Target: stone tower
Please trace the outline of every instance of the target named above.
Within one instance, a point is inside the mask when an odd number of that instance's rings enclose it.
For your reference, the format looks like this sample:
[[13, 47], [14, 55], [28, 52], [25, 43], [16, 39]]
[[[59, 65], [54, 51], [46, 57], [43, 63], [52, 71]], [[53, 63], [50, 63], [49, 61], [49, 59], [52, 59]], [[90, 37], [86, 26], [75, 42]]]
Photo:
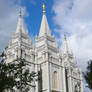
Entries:
[[[29, 64], [29, 65], [26, 66], [25, 69], [26, 67], [30, 69], [30, 73], [31, 72], [35, 70], [35, 52], [34, 47], [31, 41], [29, 41], [28, 34], [28, 33], [29, 32], [25, 31], [22, 17], [21, 10], [19, 13], [19, 17], [16, 31], [13, 35], [11, 41], [9, 42], [7, 50], [5, 52], [7, 56], [7, 58], [5, 62], [8, 63], [16, 63], [16, 58], [18, 61], [18, 58], [25, 59], [25, 62]], [[34, 91], [34, 88], [30, 88], [30, 90]], [[20, 92], [18, 90], [15, 92]], [[34, 83], [33, 84], [34, 86]]]
[[61, 54], [63, 66], [64, 66], [65, 76], [66, 87], [66, 91], [64, 92], [83, 92], [83, 84], [82, 77], [82, 73], [81, 68], [80, 70], [77, 66], [77, 62], [74, 57], [72, 53], [69, 52], [71, 51], [69, 51], [67, 42], [66, 35], [64, 35], [64, 40], [62, 48], [62, 54]]
[[[59, 59], [59, 49], [57, 43], [55, 41], [55, 37], [53, 36], [51, 36], [51, 34], [47, 19], [46, 17], [45, 4], [43, 4], [43, 14], [40, 30], [39, 35], [40, 36], [36, 37], [36, 45], [35, 49], [37, 53], [37, 59], [36, 63], [41, 65], [42, 75], [42, 89], [40, 91], [44, 92], [42, 91], [50, 92], [55, 90], [60, 91], [64, 89], [60, 87], [62, 87], [63, 86], [59, 86], [62, 85], [62, 80], [64, 80], [60, 77], [58, 76], [61, 76], [61, 71], [62, 73], [61, 66], [61, 61]], [[59, 84], [57, 85], [54, 85], [54, 83], [53, 76], [55, 72], [56, 73], [57, 81], [55, 81]], [[55, 86], [58, 88], [56, 90], [54, 87]]]

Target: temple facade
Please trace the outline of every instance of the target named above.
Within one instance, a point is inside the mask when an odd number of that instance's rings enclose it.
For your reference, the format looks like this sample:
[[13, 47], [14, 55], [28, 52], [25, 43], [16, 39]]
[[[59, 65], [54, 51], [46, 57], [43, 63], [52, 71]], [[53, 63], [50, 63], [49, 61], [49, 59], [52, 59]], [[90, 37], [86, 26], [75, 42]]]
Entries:
[[17, 26], [16, 31], [13, 35], [11, 40], [8, 45], [8, 50], [7, 48], [6, 53], [7, 57], [6, 62], [9, 63], [11, 62], [18, 57], [20, 58], [21, 57], [23, 58], [31, 64], [30, 69], [30, 71], [36, 71], [34, 72], [41, 71], [41, 80], [37, 81], [36, 81], [32, 84], [36, 86], [34, 87], [30, 87], [30, 91], [28, 92], [83, 92], [83, 84], [82, 73], [81, 69], [79, 69], [77, 65], [77, 61], [75, 59], [73, 55], [69, 50], [67, 42], [66, 36], [64, 36], [64, 41], [62, 45], [62, 51], [59, 51], [59, 47], [56, 41], [55, 40], [55, 36], [52, 36], [51, 33], [46, 16], [45, 4], [43, 4], [43, 13], [41, 25], [39, 35], [35, 37], [35, 45], [33, 45], [32, 41], [30, 41], [28, 37], [28, 33], [24, 28], [22, 16], [21, 12], [19, 13], [19, 17]]

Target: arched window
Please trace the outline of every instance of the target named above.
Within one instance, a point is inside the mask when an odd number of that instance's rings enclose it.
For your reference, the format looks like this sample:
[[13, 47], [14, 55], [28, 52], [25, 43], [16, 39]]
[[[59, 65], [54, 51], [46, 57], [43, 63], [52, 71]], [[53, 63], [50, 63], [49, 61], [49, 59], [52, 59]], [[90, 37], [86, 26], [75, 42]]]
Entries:
[[54, 88], [57, 89], [58, 87], [57, 75], [57, 73], [58, 72], [54, 71]]

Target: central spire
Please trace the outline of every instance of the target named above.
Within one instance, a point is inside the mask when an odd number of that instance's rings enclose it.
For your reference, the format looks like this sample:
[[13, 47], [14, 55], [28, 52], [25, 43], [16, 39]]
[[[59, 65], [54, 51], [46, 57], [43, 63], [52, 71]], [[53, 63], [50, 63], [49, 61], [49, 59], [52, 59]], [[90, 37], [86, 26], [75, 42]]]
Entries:
[[40, 30], [39, 37], [47, 35], [45, 36], [51, 36], [51, 35], [48, 23], [45, 13], [46, 11], [45, 4], [44, 2], [42, 8], [43, 6], [43, 15], [41, 25]]

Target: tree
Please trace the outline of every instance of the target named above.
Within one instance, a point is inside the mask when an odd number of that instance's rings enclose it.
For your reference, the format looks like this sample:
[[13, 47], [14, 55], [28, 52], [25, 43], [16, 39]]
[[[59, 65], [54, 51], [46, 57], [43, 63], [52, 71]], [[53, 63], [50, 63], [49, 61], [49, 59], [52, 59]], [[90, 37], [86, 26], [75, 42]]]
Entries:
[[12, 65], [6, 64], [4, 62], [4, 58], [5, 56], [4, 51], [0, 56], [0, 61], [1, 59], [0, 64], [0, 92], [4, 92], [6, 90], [11, 89], [11, 91], [15, 83], [13, 76], [7, 75], [10, 73]]
[[5, 90], [10, 90], [12, 92], [16, 90], [16, 89], [20, 91], [18, 92], [29, 92], [27, 91], [31, 88], [29, 87], [35, 87], [35, 86], [31, 84], [35, 77], [35, 81], [36, 80], [38, 80], [39, 76], [40, 73], [38, 72], [39, 73], [34, 72], [30, 72], [29, 68], [27, 67], [29, 64], [26, 60], [21, 58], [17, 58], [17, 59], [12, 62], [14, 63], [10, 63], [6, 64], [5, 61], [4, 63], [6, 55], [3, 53], [0, 55], [1, 59], [0, 60], [1, 60], [0, 65], [0, 92], [5, 92]]
[[92, 61], [91, 59], [88, 63], [87, 70], [85, 74], [84, 72], [84, 77], [88, 85], [88, 89], [89, 87], [92, 91]]
[[[16, 83], [14, 87], [18, 89], [19, 91], [20, 92], [29, 92], [27, 91], [31, 88], [29, 87], [33, 87], [33, 85], [31, 84], [33, 80], [34, 82], [34, 77], [38, 76], [37, 75], [36, 72], [31, 72], [30, 74], [30, 71], [28, 67], [27, 68], [28, 64], [29, 63], [25, 62], [25, 59], [24, 59], [19, 58], [15, 60], [16, 62], [14, 67], [14, 71], [13, 72], [14, 78], [16, 81]], [[36, 86], [34, 86], [34, 87], [35, 87]]]

